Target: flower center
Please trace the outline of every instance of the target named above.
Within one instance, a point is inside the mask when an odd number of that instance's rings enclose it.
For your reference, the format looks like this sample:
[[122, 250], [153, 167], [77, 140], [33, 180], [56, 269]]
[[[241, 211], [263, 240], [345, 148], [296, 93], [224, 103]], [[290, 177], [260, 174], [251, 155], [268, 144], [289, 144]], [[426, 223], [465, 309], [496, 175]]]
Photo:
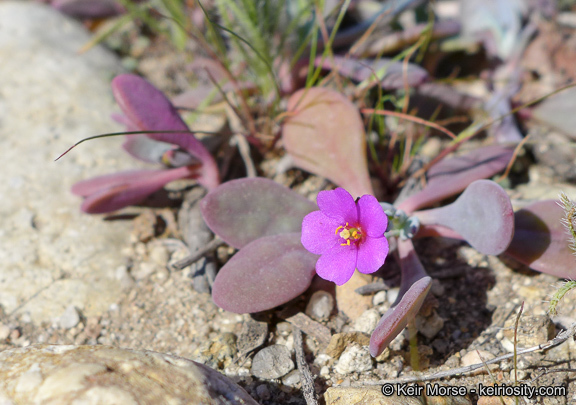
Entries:
[[358, 227], [350, 227], [347, 222], [346, 225], [336, 228], [335, 233], [345, 240], [345, 243], [341, 243], [341, 246], [349, 246], [351, 242], [355, 242], [359, 241], [362, 237], [362, 230]]

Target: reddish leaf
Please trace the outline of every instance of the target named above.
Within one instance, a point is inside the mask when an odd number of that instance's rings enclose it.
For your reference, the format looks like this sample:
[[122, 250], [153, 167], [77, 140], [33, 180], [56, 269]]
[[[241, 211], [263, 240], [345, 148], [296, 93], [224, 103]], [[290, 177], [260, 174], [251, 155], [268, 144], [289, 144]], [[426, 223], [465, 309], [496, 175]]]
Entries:
[[240, 248], [259, 238], [283, 233], [300, 232], [303, 218], [307, 213], [319, 209], [316, 205], [295, 192], [268, 179], [262, 178], [246, 178], [226, 182], [212, 191], [202, 200], [200, 205], [203, 217], [211, 230], [233, 247]]
[[419, 192], [411, 196], [398, 204], [399, 208], [409, 213], [423, 207], [429, 206], [434, 203], [458, 193], [465, 189], [473, 181], [489, 177], [503, 170], [512, 158], [514, 148], [498, 145], [494, 145], [476, 149], [464, 155], [443, 160], [431, 167], [427, 174], [428, 180], [427, 185]]
[[477, 180], [470, 185], [454, 203], [443, 207], [414, 213], [420, 220], [423, 225], [439, 225], [452, 229], [462, 236], [469, 244], [484, 254], [497, 255], [504, 252], [509, 246], [514, 234], [514, 215], [510, 199], [504, 190], [497, 184], [489, 180]]
[[393, 305], [382, 317], [376, 327], [371, 337], [369, 346], [370, 352], [373, 357], [377, 357], [389, 344], [406, 326], [411, 319], [413, 319], [418, 312], [431, 286], [432, 279], [427, 274], [416, 254], [411, 240], [398, 240], [398, 251], [402, 273], [402, 278], [400, 291], [396, 301]]
[[213, 158], [200, 141], [195, 138], [179, 115], [177, 111], [163, 93], [139, 76], [131, 74], [123, 74], [113, 78], [112, 87], [115, 99], [130, 122], [132, 127], [142, 131], [185, 131], [181, 133], [171, 133], [173, 132], [147, 134], [147, 136], [154, 140], [180, 146], [193, 156], [197, 158], [203, 163], [198, 180], [203, 185], [209, 189], [215, 188], [219, 183], [219, 177], [217, 165]]
[[327, 178], [348, 191], [355, 197], [361, 196], [365, 194], [374, 194], [367, 168], [365, 135], [363, 122], [356, 106], [340, 93], [324, 88], [311, 88], [300, 90], [290, 97], [288, 104], [289, 117], [283, 125], [282, 132], [284, 146], [295, 162], [300, 168]]
[[315, 265], [319, 256], [312, 254], [303, 248], [300, 242], [300, 232], [262, 237], [250, 243], [233, 256], [219, 272], [213, 284], [212, 294], [214, 302], [221, 308], [234, 313], [252, 313], [267, 310], [287, 302], [303, 293], [310, 285], [315, 273]]
[[71, 188], [74, 194], [88, 197], [82, 202], [81, 210], [86, 213], [95, 214], [108, 213], [130, 205], [138, 204], [151, 194], [161, 189], [169, 182], [188, 177], [193, 177], [195, 173], [192, 167], [183, 167], [169, 170], [139, 170], [112, 174], [98, 177], [77, 183]]
[[511, 244], [505, 253], [535, 270], [560, 277], [572, 279], [576, 278], [576, 260], [569, 246], [569, 237], [561, 221], [564, 216], [563, 208], [559, 206], [556, 200], [546, 200], [534, 203], [520, 210], [515, 213], [515, 234]]

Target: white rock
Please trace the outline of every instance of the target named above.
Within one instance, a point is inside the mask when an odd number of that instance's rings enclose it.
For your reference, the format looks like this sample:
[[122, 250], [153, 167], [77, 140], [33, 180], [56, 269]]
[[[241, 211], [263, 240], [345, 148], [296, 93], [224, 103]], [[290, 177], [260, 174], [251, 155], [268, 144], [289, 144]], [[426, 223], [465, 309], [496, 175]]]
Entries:
[[93, 141], [74, 150], [57, 162], [55, 158], [80, 139], [92, 135], [118, 131], [122, 128], [110, 120], [110, 114], [118, 110], [111, 95], [110, 79], [121, 71], [120, 64], [113, 54], [98, 46], [83, 54], [77, 52], [91, 37], [80, 24], [67, 18], [60, 13], [38, 2], [0, 1], [0, 55], [7, 55], [0, 64], [0, 143], [4, 164], [0, 174], [0, 193], [3, 197], [0, 207], [0, 271], [0, 304], [7, 314], [19, 307], [17, 313], [37, 323], [58, 318], [70, 304], [77, 307], [87, 316], [99, 315], [120, 297], [120, 285], [115, 279], [114, 270], [125, 261], [119, 250], [127, 243], [131, 223], [119, 221], [104, 222], [100, 217], [81, 214], [79, 208], [81, 200], [70, 193], [70, 187], [77, 181], [123, 169], [139, 167], [120, 148], [121, 138]]
[[383, 290], [376, 293], [373, 298], [373, 305], [376, 306], [383, 304], [387, 299], [387, 291]]
[[122, 405], [134, 405], [144, 403], [167, 404], [229, 405], [246, 404], [253, 405], [257, 404], [244, 390], [219, 373], [205, 366], [186, 359], [158, 353], [115, 348], [110, 346], [48, 346], [38, 345], [20, 349], [10, 349], [0, 352], [0, 404], [22, 404], [97, 405], [101, 404]]
[[77, 309], [74, 305], [69, 305], [61, 316], [59, 317], [58, 322], [59, 326], [64, 329], [70, 329], [74, 327], [78, 324], [80, 320], [80, 316]]
[[374, 309], [369, 309], [364, 312], [354, 323], [354, 330], [370, 334], [373, 332], [377, 324], [381, 317], [378, 311]]
[[328, 320], [332, 311], [334, 307], [334, 300], [333, 296], [329, 293], [325, 291], [320, 290], [313, 293], [307, 306], [305, 311], [307, 315], [316, 320], [320, 321], [324, 320]]
[[341, 355], [335, 369], [340, 374], [348, 374], [354, 372], [362, 372], [371, 370], [373, 366], [371, 357], [367, 346], [362, 346], [355, 344], [348, 347]]

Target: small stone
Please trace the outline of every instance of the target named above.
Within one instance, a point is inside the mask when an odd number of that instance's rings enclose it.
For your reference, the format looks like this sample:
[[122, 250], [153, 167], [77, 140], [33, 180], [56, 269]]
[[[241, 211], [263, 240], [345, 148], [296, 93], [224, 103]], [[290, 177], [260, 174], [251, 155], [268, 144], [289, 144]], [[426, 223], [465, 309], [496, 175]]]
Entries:
[[10, 335], [11, 330], [10, 327], [4, 324], [0, 323], [0, 341], [6, 340]]
[[354, 330], [370, 334], [373, 332], [377, 324], [381, 317], [378, 311], [374, 309], [369, 309], [362, 314], [354, 323]]
[[398, 296], [399, 292], [399, 288], [392, 288], [387, 291], [387, 297], [386, 295], [387, 300], [391, 306], [394, 302], [395, 302]]
[[[461, 360], [462, 367], [466, 367], [472, 365], [482, 363], [486, 361], [494, 359], [496, 357], [491, 353], [484, 350], [472, 350], [464, 355]], [[469, 375], [477, 375], [486, 372], [486, 367], [482, 367], [469, 373]], [[493, 371], [498, 369], [498, 364], [491, 364], [487, 366]]]
[[322, 366], [320, 370], [320, 376], [326, 378], [330, 376], [330, 368], [327, 366]]
[[300, 381], [301, 377], [300, 371], [296, 370], [292, 370], [292, 371], [282, 378], [282, 383], [285, 385], [293, 387], [297, 385]]
[[70, 329], [76, 326], [80, 321], [80, 316], [78, 311], [74, 305], [69, 305], [61, 316], [59, 317], [58, 322], [59, 326], [64, 329]]
[[340, 374], [348, 374], [354, 372], [362, 372], [371, 370], [373, 366], [371, 357], [367, 347], [354, 344], [346, 349], [342, 354], [335, 368], [336, 371]]
[[[517, 340], [519, 348], [526, 348], [539, 345], [544, 343], [551, 339], [555, 336], [555, 327], [548, 315], [541, 315], [539, 316], [523, 316], [520, 320], [518, 327]], [[504, 323], [502, 345], [508, 350], [512, 352], [514, 347], [514, 330], [516, 321], [516, 317], [512, 317]]]
[[440, 282], [438, 279], [433, 279], [431, 284], [430, 291], [434, 296], [439, 297], [443, 296], [445, 292], [445, 288]]
[[415, 319], [416, 327], [420, 333], [427, 337], [427, 338], [431, 339], [437, 335], [439, 331], [443, 328], [444, 324], [444, 320], [439, 316], [434, 309], [430, 316], [426, 317], [420, 316], [422, 315], [417, 315]]
[[142, 262], [137, 265], [132, 269], [131, 274], [135, 280], [142, 280], [148, 277], [159, 270], [159, 266], [157, 264], [150, 262]]
[[243, 356], [263, 345], [266, 340], [268, 333], [268, 323], [257, 321], [249, 315], [245, 315], [240, 334], [237, 343], [238, 350], [241, 356]]
[[272, 345], [261, 350], [253, 357], [251, 372], [254, 376], [265, 379], [274, 379], [282, 377], [295, 368], [289, 350], [283, 345]]
[[263, 384], [260, 385], [256, 387], [256, 392], [259, 398], [263, 400], [268, 400], [271, 398], [271, 394], [267, 385]]
[[349, 345], [353, 343], [357, 343], [362, 346], [369, 345], [370, 341], [370, 336], [362, 332], [348, 332], [346, 333], [340, 333], [332, 335], [330, 342], [326, 350], [326, 354], [336, 359], [339, 358], [344, 351]]
[[376, 293], [373, 298], [373, 304], [374, 306], [378, 306], [386, 302], [387, 298], [387, 291], [380, 291]]
[[169, 259], [169, 253], [166, 247], [160, 244], [154, 244], [149, 251], [149, 257], [151, 261], [160, 266], [166, 266]]
[[206, 342], [194, 352], [194, 359], [210, 367], [217, 368], [225, 368], [231, 365], [234, 357], [237, 353], [236, 342], [236, 336], [232, 333], [226, 332], [219, 335], [215, 338]]
[[305, 313], [312, 318], [318, 321], [323, 321], [328, 320], [334, 308], [334, 300], [333, 296], [329, 293], [325, 291], [320, 290], [313, 293], [308, 304], [306, 308]]

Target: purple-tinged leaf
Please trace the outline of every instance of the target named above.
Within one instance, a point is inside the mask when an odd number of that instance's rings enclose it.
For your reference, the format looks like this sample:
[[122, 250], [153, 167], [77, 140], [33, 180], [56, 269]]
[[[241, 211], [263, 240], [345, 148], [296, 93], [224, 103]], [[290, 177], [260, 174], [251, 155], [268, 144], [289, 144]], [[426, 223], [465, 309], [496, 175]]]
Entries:
[[416, 254], [411, 240], [402, 240], [398, 239], [398, 251], [402, 273], [401, 287], [396, 301], [393, 305], [383, 316], [378, 323], [371, 337], [369, 346], [370, 352], [373, 357], [377, 357], [401, 331], [405, 328], [409, 321], [415, 317], [419, 310], [431, 286], [432, 279], [427, 274]]
[[329, 89], [316, 87], [299, 91], [292, 95], [288, 102], [288, 109], [289, 117], [283, 125], [282, 132], [284, 147], [293, 159], [295, 164], [305, 170], [326, 178], [350, 192], [355, 198], [367, 194], [374, 194], [367, 169], [366, 142], [363, 121], [356, 106], [340, 93]]
[[510, 200], [505, 191], [495, 182], [488, 180], [477, 180], [468, 186], [459, 198], [451, 204], [443, 207], [424, 211], [418, 211], [414, 213], [420, 220], [422, 225], [439, 225], [452, 229], [462, 236], [468, 243], [483, 254], [497, 255], [504, 252], [511, 243], [514, 233], [514, 214]]
[[473, 150], [467, 154], [443, 160], [430, 168], [427, 175], [428, 183], [422, 190], [396, 205], [409, 214], [418, 209], [429, 205], [461, 192], [473, 181], [489, 177], [499, 172], [505, 168], [513, 156], [514, 148], [498, 145], [494, 145]]
[[402, 89], [407, 85], [410, 87], [415, 87], [427, 81], [429, 78], [428, 72], [420, 66], [414, 64], [408, 63], [405, 68], [403, 62], [385, 58], [375, 59], [354, 59], [336, 56], [332, 59], [317, 57], [315, 61], [315, 66], [322, 66], [322, 68], [335, 71], [342, 75], [359, 82], [367, 80], [371, 82], [379, 82], [381, 86], [384, 90], [391, 90]]
[[304, 292], [310, 285], [315, 273], [315, 266], [318, 256], [310, 253], [303, 248], [300, 242], [300, 233], [290, 233], [278, 235], [268, 236], [256, 240], [247, 245], [233, 256], [222, 268], [217, 275], [212, 288], [213, 301], [221, 308], [234, 313], [252, 313], [267, 310], [288, 302]]
[[200, 203], [201, 211], [205, 221], [212, 231], [233, 247], [240, 248], [261, 237], [285, 233], [300, 232], [304, 216], [318, 208], [315, 204], [295, 192], [268, 179], [262, 178], [246, 178], [227, 182], [208, 193]]
[[194, 177], [195, 172], [192, 166], [166, 170], [140, 170], [107, 175], [83, 181], [75, 184], [71, 189], [74, 194], [87, 197], [82, 203], [81, 210], [86, 213], [98, 214], [111, 212], [130, 205], [134, 205], [143, 201], [151, 194], [161, 189], [169, 182], [180, 179]]
[[556, 200], [544, 200], [532, 204], [519, 210], [515, 214], [515, 234], [511, 244], [505, 253], [535, 270], [560, 277], [572, 279], [576, 278], [576, 259], [569, 247], [569, 237], [561, 221], [564, 217], [564, 212]]
[[202, 162], [198, 178], [199, 183], [209, 189], [215, 188], [219, 183], [219, 176], [216, 162], [201, 142], [192, 135], [174, 107], [162, 92], [139, 76], [131, 74], [123, 74], [113, 78], [112, 87], [115, 99], [134, 128], [143, 131], [184, 131], [180, 133], [171, 132], [146, 134], [153, 140], [177, 145]]

